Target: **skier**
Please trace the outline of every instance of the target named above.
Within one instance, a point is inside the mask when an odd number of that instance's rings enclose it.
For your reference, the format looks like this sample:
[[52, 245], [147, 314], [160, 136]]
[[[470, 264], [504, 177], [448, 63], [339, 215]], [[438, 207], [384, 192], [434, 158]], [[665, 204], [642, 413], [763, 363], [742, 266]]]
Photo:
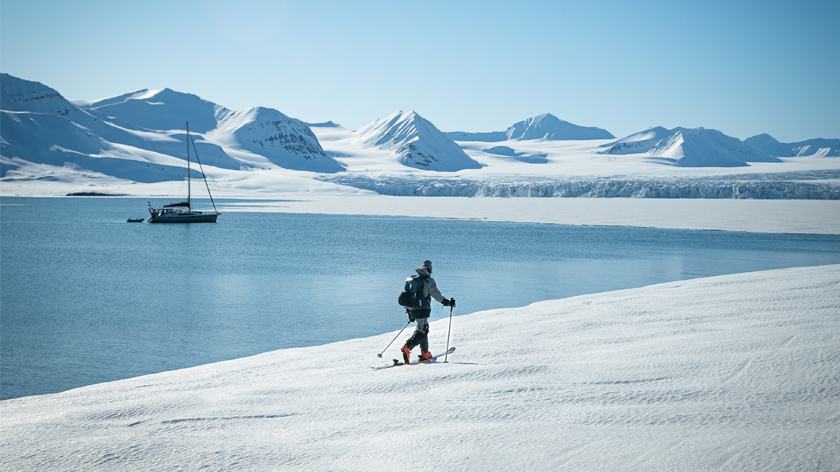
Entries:
[[[401, 349], [404, 361], [407, 365], [410, 361], [410, 351], [419, 344], [421, 348], [420, 361], [428, 361], [433, 356], [429, 351], [428, 341], [429, 327], [428, 318], [431, 312], [430, 308], [428, 309], [409, 309], [409, 317], [416, 322], [416, 329], [412, 335]], [[417, 276], [424, 280], [422, 294], [424, 298], [430, 302], [432, 297], [444, 306], [456, 307], [454, 298], [448, 299], [444, 298], [438, 289], [435, 281], [431, 278], [432, 268], [432, 262], [426, 259], [420, 267], [416, 268]]]

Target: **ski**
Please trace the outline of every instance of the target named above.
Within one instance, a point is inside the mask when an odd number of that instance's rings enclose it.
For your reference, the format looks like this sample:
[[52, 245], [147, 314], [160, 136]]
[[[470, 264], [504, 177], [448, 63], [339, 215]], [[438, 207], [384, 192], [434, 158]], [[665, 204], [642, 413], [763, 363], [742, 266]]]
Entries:
[[386, 366], [371, 367], [375, 370], [380, 370], [400, 366], [409, 365], [426, 364], [430, 363], [435, 362], [437, 358], [453, 353], [455, 351], [455, 347], [451, 347], [448, 351], [432, 357], [427, 361], [419, 361], [411, 362], [407, 364], [397, 359], [393, 359], [393, 364], [385, 365]]

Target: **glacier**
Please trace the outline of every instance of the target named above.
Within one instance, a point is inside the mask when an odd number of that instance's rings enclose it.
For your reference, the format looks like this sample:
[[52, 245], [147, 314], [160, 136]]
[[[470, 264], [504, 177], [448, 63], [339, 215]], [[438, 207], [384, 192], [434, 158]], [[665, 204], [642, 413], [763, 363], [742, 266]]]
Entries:
[[694, 198], [717, 199], [793, 199], [840, 200], [840, 186], [826, 180], [840, 180], [840, 170], [793, 172], [784, 175], [772, 174], [748, 174], [691, 179], [654, 179], [629, 176], [607, 177], [578, 177], [562, 180], [523, 180], [418, 179], [384, 176], [375, 178], [345, 175], [332, 177], [318, 177], [323, 180], [391, 196], [493, 197], [586, 198]]

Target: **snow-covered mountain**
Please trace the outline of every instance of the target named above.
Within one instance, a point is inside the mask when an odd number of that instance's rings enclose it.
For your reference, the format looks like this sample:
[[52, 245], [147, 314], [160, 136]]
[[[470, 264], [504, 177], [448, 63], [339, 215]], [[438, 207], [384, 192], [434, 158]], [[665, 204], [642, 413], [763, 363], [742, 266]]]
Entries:
[[779, 157], [792, 157], [807, 156], [830, 157], [840, 157], [840, 139], [814, 139], [793, 143], [782, 143], [777, 140], [768, 134], [761, 134], [744, 140], [745, 143], [754, 147], [772, 156]]
[[528, 140], [533, 139], [560, 140], [614, 139], [614, 135], [601, 128], [579, 126], [560, 119], [547, 113], [516, 123], [508, 128], [506, 132], [508, 139]]
[[172, 179], [181, 174], [186, 151], [185, 124], [188, 120], [202, 164], [231, 170], [274, 165], [289, 169], [323, 172], [339, 172], [344, 167], [325, 153], [314, 135], [304, 123], [272, 109], [258, 108], [240, 111], [232, 111], [196, 96], [167, 89], [140, 91], [95, 101], [71, 103], [50, 87], [3, 73], [0, 79], [0, 118], [2, 122], [0, 176], [29, 163], [82, 169], [136, 182], [154, 182]]
[[[167, 162], [163, 159], [154, 161], [133, 151], [138, 150], [129, 146], [116, 146], [101, 136], [106, 134], [111, 138], [122, 137], [124, 142], [142, 138], [119, 126], [112, 125], [69, 102], [55, 90], [37, 82], [23, 80], [3, 73], [0, 77], [0, 170], [0, 176], [5, 177], [8, 171], [31, 163], [57, 167], [69, 167], [88, 170], [116, 177], [141, 182], [158, 181], [157, 177], [172, 174], [172, 162]], [[167, 135], [147, 135], [148, 141], [165, 145], [174, 140]]]
[[208, 137], [224, 140], [230, 140], [234, 146], [268, 158], [273, 164], [288, 169], [332, 173], [341, 171], [345, 168], [325, 153], [316, 137], [308, 126], [301, 121], [287, 116], [277, 110], [263, 107], [256, 107], [227, 113], [219, 117], [216, 130], [208, 133]]
[[385, 118], [368, 124], [356, 131], [356, 142], [363, 147], [374, 147], [395, 152], [399, 161], [406, 166], [420, 169], [438, 171], [458, 171], [466, 169], [477, 169], [482, 166], [470, 157], [451, 139], [441, 132], [430, 122], [413, 111], [398, 111]]
[[97, 114], [103, 119], [132, 127], [163, 131], [174, 130], [183, 130], [186, 121], [190, 121], [190, 131], [196, 133], [204, 133], [216, 128], [217, 114], [223, 115], [229, 110], [192, 94], [177, 92], [167, 88], [156, 90], [142, 90], [114, 97], [91, 101], [73, 102], [76, 106]]
[[733, 137], [728, 136], [717, 130], [701, 128], [695, 129], [675, 128], [670, 130], [660, 127], [654, 127], [605, 145], [606, 149], [601, 153], [614, 155], [643, 154], [651, 160], [681, 167], [730, 167], [749, 166], [748, 162], [781, 162], [780, 160]]
[[523, 140], [543, 139], [548, 140], [576, 140], [609, 139], [615, 138], [612, 134], [602, 128], [579, 126], [560, 119], [551, 114], [546, 113], [515, 123], [505, 131], [471, 133], [459, 131], [444, 133], [454, 140], [465, 141], [498, 142], [512, 139]]

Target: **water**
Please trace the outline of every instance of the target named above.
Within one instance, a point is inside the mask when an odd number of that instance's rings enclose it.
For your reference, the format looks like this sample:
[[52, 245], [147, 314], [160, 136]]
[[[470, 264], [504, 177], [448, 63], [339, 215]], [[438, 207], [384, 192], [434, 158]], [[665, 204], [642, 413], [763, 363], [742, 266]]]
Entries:
[[[521, 306], [537, 301], [684, 279], [749, 271], [840, 262], [840, 236], [762, 234], [610, 227], [589, 227], [394, 217], [310, 215], [226, 212], [223, 200], [219, 223], [184, 225], [128, 224], [126, 218], [144, 216], [146, 200], [111, 198], [74, 198], [52, 199], [2, 198], [0, 212], [0, 399], [55, 392], [85, 385], [246, 356], [281, 348], [321, 344], [397, 330], [408, 320], [395, 301], [406, 277], [426, 258], [434, 262], [434, 276], [444, 296], [457, 298], [456, 315], [494, 308]], [[447, 317], [449, 313], [437, 304], [431, 320]]]

